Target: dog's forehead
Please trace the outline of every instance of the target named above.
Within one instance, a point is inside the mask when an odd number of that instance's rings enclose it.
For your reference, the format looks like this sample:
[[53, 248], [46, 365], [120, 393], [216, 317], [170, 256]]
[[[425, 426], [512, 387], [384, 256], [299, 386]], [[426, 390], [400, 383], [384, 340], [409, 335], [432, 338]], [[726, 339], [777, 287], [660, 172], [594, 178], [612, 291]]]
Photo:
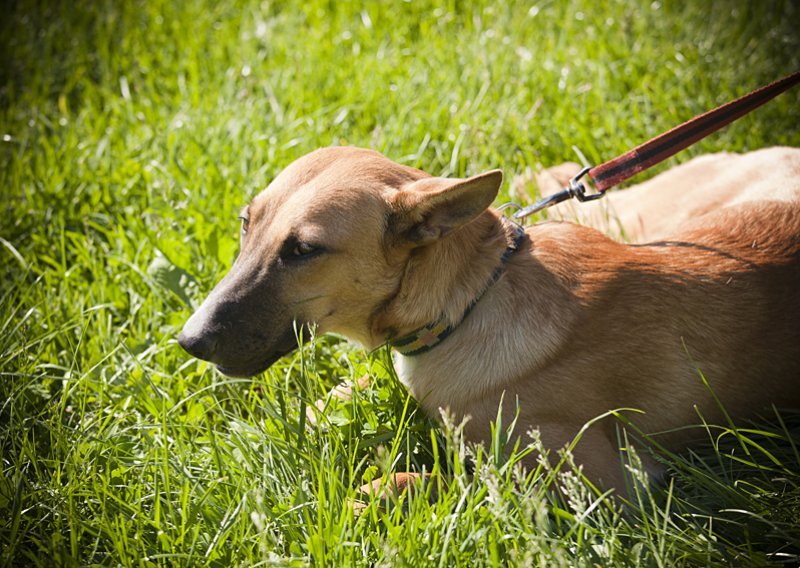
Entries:
[[412, 181], [429, 175], [410, 167], [395, 163], [376, 151], [352, 147], [331, 147], [315, 151], [294, 161], [275, 178], [270, 185], [255, 198], [250, 205], [251, 217], [272, 217], [285, 207], [291, 208], [356, 206], [372, 203]]

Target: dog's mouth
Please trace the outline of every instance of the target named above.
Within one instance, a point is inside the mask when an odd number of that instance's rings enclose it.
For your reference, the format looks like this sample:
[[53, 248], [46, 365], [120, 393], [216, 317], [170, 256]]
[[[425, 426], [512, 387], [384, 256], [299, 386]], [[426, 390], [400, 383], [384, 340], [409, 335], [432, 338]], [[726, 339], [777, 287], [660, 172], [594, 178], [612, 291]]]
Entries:
[[234, 378], [249, 378], [264, 372], [268, 369], [281, 358], [295, 350], [297, 346], [272, 353], [266, 358], [257, 363], [240, 366], [230, 365], [215, 364], [216, 367], [223, 375]]
[[197, 358], [212, 363], [224, 375], [237, 378], [249, 378], [264, 372], [278, 360], [297, 349], [299, 343], [304, 343], [309, 340], [311, 334], [307, 324], [301, 324], [299, 333], [296, 329], [298, 324], [290, 324], [283, 329], [282, 333], [275, 335], [262, 335], [255, 331], [232, 333], [221, 324], [210, 325], [210, 330], [202, 328], [198, 331], [191, 329], [187, 332], [185, 328], [178, 338], [178, 342], [185, 351]]
[[[268, 353], [265, 357], [251, 361], [242, 362], [241, 364], [236, 363], [226, 364], [214, 362], [217, 369], [223, 374], [230, 377], [239, 378], [248, 378], [259, 374], [267, 370], [276, 362], [283, 357], [295, 351], [298, 347], [298, 338], [293, 327], [284, 333], [277, 345], [274, 346], [274, 350]], [[309, 334], [307, 331], [301, 335], [303, 343], [308, 340]]]

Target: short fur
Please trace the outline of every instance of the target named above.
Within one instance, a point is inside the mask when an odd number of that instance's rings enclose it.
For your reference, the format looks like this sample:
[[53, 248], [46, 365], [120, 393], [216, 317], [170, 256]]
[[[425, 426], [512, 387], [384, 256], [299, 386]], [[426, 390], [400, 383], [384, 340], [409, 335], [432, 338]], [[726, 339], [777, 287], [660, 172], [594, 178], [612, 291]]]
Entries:
[[[566, 222], [545, 222], [527, 228], [528, 239], [509, 261], [505, 272], [446, 341], [427, 353], [415, 357], [395, 356], [399, 377], [430, 415], [445, 407], [457, 417], [471, 416], [465, 431], [468, 440], [486, 441], [501, 400], [507, 417], [519, 409], [517, 432], [538, 428], [546, 445], [557, 449], [570, 441], [586, 422], [612, 409], [637, 408], [645, 413], [631, 418], [645, 432], [660, 432], [699, 422], [698, 411], [709, 421], [721, 421], [720, 409], [699, 375], [703, 375], [730, 414], [740, 418], [753, 416], [773, 405], [800, 408], [800, 149], [776, 148], [740, 155], [725, 154], [699, 158], [611, 198], [609, 205], [620, 213], [623, 231], [636, 237], [648, 233], [659, 240], [645, 244], [622, 244], [589, 227]], [[372, 348], [445, 315], [453, 324], [486, 285], [510, 239], [509, 230], [490, 206], [503, 177], [497, 170], [463, 180], [441, 179], [393, 162], [376, 152], [354, 148], [325, 148], [295, 161], [249, 204], [249, 228], [236, 263], [186, 325], [178, 340], [191, 354], [216, 363], [225, 374], [254, 375], [294, 348], [294, 321], [317, 325], [320, 332], [338, 332]], [[604, 420], [589, 430], [574, 453], [590, 477], [606, 487], [624, 487], [613, 420]], [[682, 449], [690, 435], [680, 429], [658, 439], [669, 448]], [[315, 246], [311, 254], [297, 255], [297, 242]], [[590, 221], [601, 226], [607, 216], [586, 214]]]

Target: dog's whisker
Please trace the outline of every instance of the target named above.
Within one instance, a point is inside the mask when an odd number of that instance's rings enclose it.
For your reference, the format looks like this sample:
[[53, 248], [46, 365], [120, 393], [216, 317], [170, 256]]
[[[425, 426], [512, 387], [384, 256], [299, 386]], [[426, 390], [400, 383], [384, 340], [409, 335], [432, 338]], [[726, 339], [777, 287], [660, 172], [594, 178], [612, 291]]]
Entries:
[[289, 305], [293, 307], [306, 304], [320, 300], [328, 298], [330, 296], [322, 295], [316, 295], [318, 296], [313, 296], [300, 300], [294, 301]]

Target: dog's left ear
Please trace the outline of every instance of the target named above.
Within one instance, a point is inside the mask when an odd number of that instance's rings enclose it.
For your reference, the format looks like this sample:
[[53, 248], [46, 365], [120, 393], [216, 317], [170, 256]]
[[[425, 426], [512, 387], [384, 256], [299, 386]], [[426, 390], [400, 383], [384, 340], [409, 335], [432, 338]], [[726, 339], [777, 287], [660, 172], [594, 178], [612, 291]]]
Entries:
[[489, 207], [497, 195], [504, 176], [500, 170], [492, 170], [466, 179], [433, 177], [419, 179], [402, 188], [392, 199], [392, 206], [400, 221], [399, 226], [402, 236], [418, 245], [424, 245], [432, 242], [472, 220]]

